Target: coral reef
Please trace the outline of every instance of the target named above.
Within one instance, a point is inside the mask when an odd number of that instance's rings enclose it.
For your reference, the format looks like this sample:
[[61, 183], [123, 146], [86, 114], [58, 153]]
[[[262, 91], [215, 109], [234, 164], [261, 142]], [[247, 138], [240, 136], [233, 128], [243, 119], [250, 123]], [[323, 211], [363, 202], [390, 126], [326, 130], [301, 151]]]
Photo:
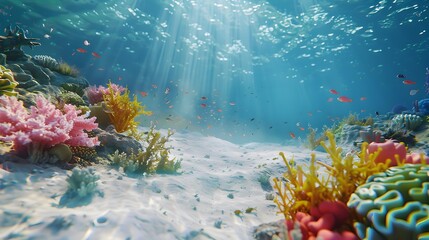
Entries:
[[409, 130], [413, 131], [418, 129], [423, 123], [424, 122], [423, 118], [417, 115], [413, 114], [401, 114], [394, 116], [392, 120], [392, 123], [399, 126], [404, 127]]
[[429, 225], [429, 175], [428, 177], [429, 167], [425, 165], [415, 164], [407, 164], [400, 166], [389, 168], [386, 172], [375, 174], [368, 179], [366, 184], [359, 187], [352, 195], [348, 203], [348, 207], [353, 208], [360, 217], [360, 221], [354, 224], [360, 238], [365, 239], [422, 239], [429, 237], [428, 233]]
[[405, 129], [403, 129], [403, 127], [399, 125], [391, 124], [384, 133], [383, 136], [386, 139], [390, 139], [395, 140], [399, 142], [403, 142], [406, 146], [414, 146], [417, 142], [417, 141], [414, 134], [412, 134], [412, 132]]
[[104, 102], [105, 102], [108, 110], [108, 114], [111, 122], [114, 126], [117, 132], [121, 133], [124, 132], [129, 131], [131, 136], [135, 137], [137, 139], [141, 139], [137, 129], [138, 124], [135, 120], [136, 117], [140, 115], [150, 115], [153, 113], [149, 111], [145, 111], [145, 106], [142, 106], [138, 101], [136, 94], [131, 102], [129, 95], [129, 90], [125, 90], [123, 94], [113, 89], [112, 84], [109, 84], [109, 90], [107, 94], [103, 95]]
[[11, 70], [4, 67], [5, 66], [0, 65], [0, 95], [15, 96], [17, 95], [17, 92], [14, 91], [15, 88], [18, 84], [18, 82], [16, 82], [13, 76], [13, 74]]
[[40, 94], [36, 99], [36, 105], [27, 110], [23, 105], [23, 101], [18, 101], [16, 97], [0, 96], [0, 141], [13, 141], [13, 148], [19, 155], [27, 155], [31, 149], [38, 151], [47, 149], [58, 144], [63, 143], [73, 146], [86, 146], [91, 147], [99, 144], [98, 139], [89, 137], [86, 131], [90, 131], [98, 126], [94, 122], [96, 118], [86, 118], [80, 115], [80, 111], [75, 108], [75, 106], [67, 104], [64, 105], [64, 113], [58, 109]]
[[177, 173], [177, 171], [180, 167], [180, 161], [175, 161], [175, 159], [170, 159], [170, 150], [165, 145], [173, 133], [172, 131], [168, 131], [167, 136], [161, 136], [161, 133], [154, 131], [154, 127], [152, 126], [144, 140], [145, 144], [146, 142], [145, 150], [140, 150], [136, 153], [132, 153], [128, 155], [124, 153], [120, 153], [117, 151], [109, 157], [111, 158], [112, 164], [123, 168], [125, 172], [130, 173], [138, 174], [149, 173]]

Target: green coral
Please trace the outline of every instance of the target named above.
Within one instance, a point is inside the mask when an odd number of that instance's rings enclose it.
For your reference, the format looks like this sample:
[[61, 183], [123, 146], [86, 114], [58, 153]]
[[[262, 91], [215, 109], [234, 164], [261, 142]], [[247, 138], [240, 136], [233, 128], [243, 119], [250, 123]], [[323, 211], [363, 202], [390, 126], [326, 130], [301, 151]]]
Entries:
[[18, 93], [14, 91], [15, 88], [18, 84], [18, 82], [16, 82], [13, 76], [13, 74], [11, 70], [4, 67], [5, 66], [0, 65], [0, 95], [15, 96], [18, 94]]
[[390, 167], [386, 172], [375, 174], [368, 179], [367, 183], [359, 187], [352, 195], [348, 203], [348, 207], [354, 209], [360, 217], [360, 221], [355, 223], [355, 227], [360, 238], [365, 239], [423, 239], [428, 236], [429, 222], [429, 166], [417, 164], [408, 164], [400, 166]]
[[86, 104], [82, 97], [77, 94], [78, 93], [67, 91], [62, 91], [60, 97], [60, 98], [63, 102], [67, 104], [71, 104], [77, 106], [86, 106]]
[[84, 97], [84, 90], [86, 87], [85, 85], [73, 83], [64, 83], [60, 86], [65, 90], [71, 92], [73, 92], [77, 94], [82, 97], [83, 95]]
[[413, 114], [399, 114], [395, 116], [394, 116], [392, 120], [392, 123], [402, 128], [403, 127], [405, 127], [407, 129], [412, 131], [418, 129], [424, 122], [423, 118], [417, 115]]
[[95, 170], [91, 168], [83, 169], [79, 169], [75, 168], [66, 180], [68, 184], [68, 188], [64, 195], [60, 198], [59, 206], [63, 206], [72, 207], [84, 205], [89, 204], [93, 195], [97, 192], [101, 197], [103, 194], [97, 187], [97, 181], [101, 178], [95, 174]]
[[175, 158], [170, 159], [170, 149], [165, 146], [173, 132], [169, 130], [166, 136], [161, 136], [161, 133], [154, 131], [154, 127], [152, 126], [144, 140], [145, 145], [145, 150], [140, 150], [136, 153], [128, 155], [124, 153], [115, 152], [115, 154], [111, 155], [112, 164], [123, 168], [125, 172], [134, 174], [153, 173], [177, 173], [177, 172], [181, 165], [181, 161], [176, 161]]

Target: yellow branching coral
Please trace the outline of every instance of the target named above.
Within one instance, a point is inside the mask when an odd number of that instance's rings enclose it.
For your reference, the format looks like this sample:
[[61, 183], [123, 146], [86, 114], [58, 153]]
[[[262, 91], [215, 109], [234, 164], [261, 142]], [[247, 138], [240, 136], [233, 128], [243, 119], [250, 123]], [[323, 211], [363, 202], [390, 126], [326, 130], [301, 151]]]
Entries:
[[[283, 213], [286, 219], [292, 219], [298, 211], [309, 213], [312, 207], [317, 207], [322, 201], [339, 201], [346, 203], [351, 195], [359, 185], [363, 184], [369, 176], [379, 172], [385, 171], [388, 167], [388, 163], [375, 163], [374, 160], [380, 153], [381, 149], [374, 154], [367, 154], [367, 143], [362, 144], [359, 160], [355, 161], [354, 156], [349, 154], [345, 156], [342, 155], [342, 149], [336, 145], [333, 133], [329, 131], [325, 133], [329, 140], [329, 147], [323, 140], [320, 145], [325, 149], [332, 161], [332, 166], [317, 161], [314, 153], [311, 154], [311, 160], [307, 170], [305, 172], [301, 166], [294, 167], [294, 160], [288, 162], [283, 153], [280, 154], [284, 161], [287, 169], [283, 176], [282, 180], [274, 178], [274, 189], [278, 192], [275, 201], [281, 213]], [[325, 167], [327, 171], [323, 174], [315, 163]]]
[[143, 106], [137, 101], [137, 97], [135, 94], [132, 102], [129, 97], [129, 91], [127, 88], [124, 93], [121, 93], [113, 90], [110, 83], [108, 85], [109, 90], [107, 94], [103, 95], [103, 98], [106, 104], [108, 110], [108, 114], [111, 122], [114, 126], [117, 132], [121, 133], [123, 132], [130, 131], [130, 135], [137, 138], [141, 138], [137, 130], [137, 127], [139, 123], [135, 121], [135, 118], [140, 115], [150, 115], [153, 113], [145, 110], [145, 106]]

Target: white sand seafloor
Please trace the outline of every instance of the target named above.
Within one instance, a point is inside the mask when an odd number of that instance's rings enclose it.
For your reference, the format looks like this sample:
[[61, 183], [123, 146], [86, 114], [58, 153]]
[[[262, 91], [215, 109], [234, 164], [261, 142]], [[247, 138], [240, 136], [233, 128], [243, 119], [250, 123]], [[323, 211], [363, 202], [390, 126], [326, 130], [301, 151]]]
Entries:
[[[204, 136], [197, 133], [176, 133], [171, 137], [172, 155], [182, 160], [181, 167], [182, 174], [176, 175], [167, 175], [157, 174], [140, 178], [132, 177], [108, 165], [97, 164], [92, 166], [100, 177], [98, 188], [104, 196], [94, 195], [90, 204], [74, 207], [58, 207], [59, 200], [67, 188], [66, 178], [72, 172], [48, 165], [10, 164], [10, 172], [0, 169], [0, 239], [253, 239], [253, 228], [261, 224], [281, 220], [284, 215], [276, 214], [277, 208], [272, 200], [266, 200], [266, 194], [274, 191], [262, 187], [258, 178], [264, 175], [279, 176], [284, 169], [282, 160], [277, 156], [280, 151], [285, 152], [287, 157], [294, 157], [298, 164], [308, 162], [310, 150], [293, 146], [283, 146], [278, 144], [256, 143], [238, 145], [213, 137]], [[235, 210], [245, 211], [249, 207], [257, 209], [251, 213], [243, 213], [240, 217], [234, 214]]]

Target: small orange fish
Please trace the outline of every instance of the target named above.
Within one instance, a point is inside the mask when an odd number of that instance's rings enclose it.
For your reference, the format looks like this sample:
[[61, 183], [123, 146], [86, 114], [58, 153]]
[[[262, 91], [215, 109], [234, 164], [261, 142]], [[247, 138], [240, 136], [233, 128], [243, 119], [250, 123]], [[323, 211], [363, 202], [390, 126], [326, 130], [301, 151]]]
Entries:
[[100, 58], [102, 56], [98, 54], [99, 53], [93, 52], [91, 53], [93, 57], [98, 58]]
[[295, 139], [296, 137], [296, 135], [292, 132], [289, 133], [289, 134], [292, 139]]
[[300, 130], [303, 131], [306, 129], [303, 127], [299, 127]]
[[203, 103], [202, 102], [201, 107], [204, 107], [204, 109], [207, 105]]
[[77, 48], [76, 51], [81, 53], [85, 53], [88, 51], [82, 48]]
[[361, 97], [360, 100], [363, 101], [367, 99], [366, 97]]
[[334, 89], [330, 89], [329, 92], [333, 94], [340, 94]]
[[405, 80], [404, 79], [403, 84], [409, 85], [416, 84], [416, 82], [409, 80]]
[[148, 93], [144, 91], [141, 91], [140, 93], [142, 97], [147, 97], [148, 95]]
[[348, 102], [352, 102], [352, 99], [348, 97], [344, 96], [340, 96], [342, 97], [338, 97], [337, 100], [341, 102], [346, 102], [344, 103]]

